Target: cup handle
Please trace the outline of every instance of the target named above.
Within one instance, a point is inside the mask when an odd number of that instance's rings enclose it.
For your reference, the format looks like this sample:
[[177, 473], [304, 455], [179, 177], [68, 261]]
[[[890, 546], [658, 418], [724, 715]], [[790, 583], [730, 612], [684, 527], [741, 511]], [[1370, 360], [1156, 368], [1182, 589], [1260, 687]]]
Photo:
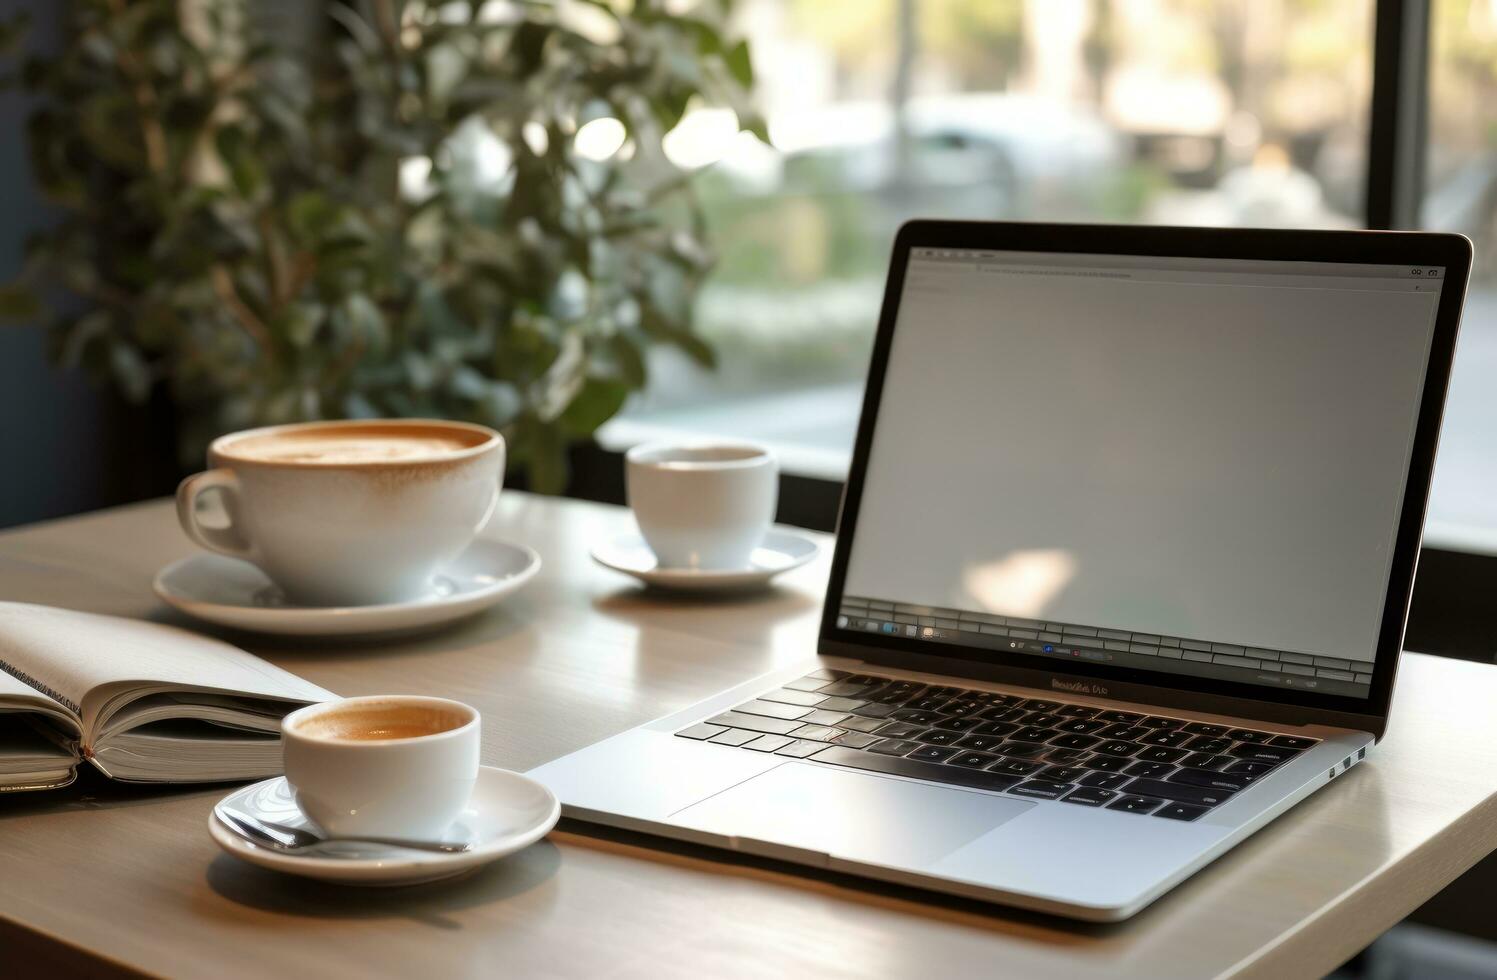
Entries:
[[[196, 474], [183, 480], [176, 491], [176, 504], [179, 523], [189, 538], [203, 548], [237, 558], [250, 559], [250, 544], [236, 525], [238, 506], [239, 482], [231, 469], [219, 468]], [[224, 507], [230, 522], [225, 528], [214, 528], [201, 525], [197, 518], [196, 505], [202, 494], [217, 490], [223, 497]]]

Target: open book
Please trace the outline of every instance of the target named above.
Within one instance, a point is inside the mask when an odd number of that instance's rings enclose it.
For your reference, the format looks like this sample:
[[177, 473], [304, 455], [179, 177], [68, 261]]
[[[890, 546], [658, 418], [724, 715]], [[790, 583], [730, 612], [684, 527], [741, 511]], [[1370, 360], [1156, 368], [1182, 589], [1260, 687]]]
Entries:
[[78, 764], [86, 760], [110, 778], [135, 782], [191, 782], [243, 780], [271, 776], [281, 770], [280, 719], [292, 709], [336, 696], [227, 643], [164, 625], [27, 604], [0, 602], [0, 792], [60, 787], [74, 781]]

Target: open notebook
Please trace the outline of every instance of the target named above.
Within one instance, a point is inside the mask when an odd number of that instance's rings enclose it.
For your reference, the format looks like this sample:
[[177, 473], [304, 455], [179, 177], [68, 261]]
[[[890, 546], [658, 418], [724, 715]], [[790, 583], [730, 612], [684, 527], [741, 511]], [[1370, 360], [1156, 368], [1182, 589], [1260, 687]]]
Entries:
[[276, 774], [281, 768], [279, 720], [292, 709], [336, 695], [226, 643], [160, 624], [20, 603], [0, 602], [0, 792], [52, 788], [70, 783], [85, 759], [110, 778], [136, 782], [194, 782], [253, 779]]

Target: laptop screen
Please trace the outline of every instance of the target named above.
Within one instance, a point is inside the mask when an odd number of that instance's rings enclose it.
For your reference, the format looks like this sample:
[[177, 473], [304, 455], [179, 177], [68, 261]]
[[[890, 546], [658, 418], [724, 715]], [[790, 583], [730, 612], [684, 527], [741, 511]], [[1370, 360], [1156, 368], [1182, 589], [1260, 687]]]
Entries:
[[1368, 695], [1444, 267], [913, 248], [908, 259], [835, 627], [957, 645], [991, 659], [1042, 657], [1357, 697]]

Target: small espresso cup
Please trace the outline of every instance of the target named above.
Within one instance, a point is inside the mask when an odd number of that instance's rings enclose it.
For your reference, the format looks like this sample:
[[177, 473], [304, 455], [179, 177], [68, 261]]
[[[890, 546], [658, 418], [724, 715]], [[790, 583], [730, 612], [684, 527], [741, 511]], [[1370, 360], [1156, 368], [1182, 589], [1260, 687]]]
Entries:
[[[382, 420], [300, 423], [238, 432], [215, 439], [208, 451], [210, 470], [187, 478], [177, 489], [177, 513], [184, 532], [201, 547], [255, 563], [294, 603], [321, 606], [366, 605], [406, 601], [430, 594], [436, 569], [458, 556], [473, 540], [495, 509], [503, 475], [505, 448], [501, 435], [481, 425], [437, 420]], [[228, 525], [210, 526], [199, 521], [198, 499], [211, 492], [220, 495]]]
[[332, 837], [379, 837], [427, 841], [439, 839], [469, 802], [479, 769], [480, 717], [476, 709], [457, 701], [434, 697], [393, 695], [347, 698], [311, 705], [288, 714], [282, 721], [284, 772], [300, 811]]
[[635, 447], [626, 454], [627, 499], [645, 540], [663, 568], [713, 570], [745, 569], [754, 550], [761, 545], [777, 507], [778, 467], [775, 457], [763, 448], [743, 444], [705, 443], [680, 445], [652, 444]]

